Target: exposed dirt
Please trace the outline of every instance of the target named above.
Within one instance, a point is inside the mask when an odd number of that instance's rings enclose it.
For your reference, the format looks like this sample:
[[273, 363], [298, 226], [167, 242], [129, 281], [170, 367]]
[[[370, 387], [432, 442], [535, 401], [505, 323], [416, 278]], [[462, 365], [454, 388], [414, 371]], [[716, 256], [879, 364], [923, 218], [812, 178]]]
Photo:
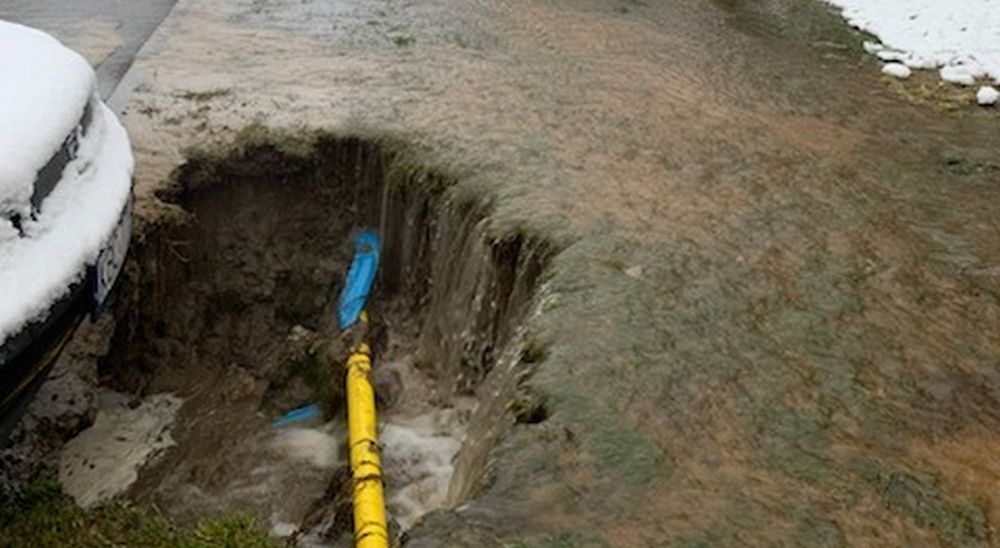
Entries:
[[51, 479], [58, 476], [58, 454], [64, 443], [91, 425], [98, 412], [99, 387], [97, 360], [107, 352], [115, 324], [109, 314], [96, 323], [83, 322], [58, 358], [50, 374], [26, 409], [25, 414], [0, 449], [0, 489], [18, 488], [35, 479], [42, 478]]
[[[281, 162], [279, 155], [264, 156], [258, 164], [248, 160], [239, 175], [242, 185], [231, 174], [216, 176], [211, 167], [192, 164], [180, 178], [177, 202], [191, 216], [187, 223], [166, 226], [147, 234], [146, 242], [138, 251], [141, 269], [131, 308], [138, 316], [122, 322], [116, 347], [123, 355], [112, 355], [103, 371], [124, 389], [146, 393], [173, 393], [184, 400], [172, 434], [176, 443], [154, 467], [144, 470], [130, 492], [134, 499], [151, 503], [184, 522], [235, 511], [251, 513], [266, 525], [300, 522], [313, 501], [321, 497], [333, 472], [344, 462], [339, 453], [339, 437], [333, 432], [316, 432], [314, 443], [290, 457], [281, 448], [300, 443], [270, 426], [283, 412], [319, 400], [331, 418], [343, 412], [338, 362], [347, 357], [343, 347], [331, 351], [330, 358], [309, 355], [309, 347], [340, 335], [331, 324], [336, 296], [351, 258], [350, 234], [360, 220], [348, 185], [326, 184], [320, 175], [301, 181], [294, 167], [262, 169], [270, 161]], [[293, 371], [313, 382], [291, 379]]]
[[[115, 102], [123, 108], [138, 156], [137, 213], [146, 227], [174, 217], [176, 209], [155, 197], [190, 146], [228, 139], [252, 121], [293, 129], [309, 125], [394, 142], [414, 164], [449, 175], [450, 194], [484, 212], [453, 222], [476, 233], [484, 216], [493, 241], [517, 242], [518, 234], [557, 249], [542, 280], [540, 305], [518, 331], [532, 351], [506, 359], [502, 348], [478, 347], [468, 355], [500, 357], [493, 369], [526, 382], [544, 405], [525, 403], [502, 381], [478, 383], [481, 402], [470, 422], [470, 439], [459, 457], [452, 488], [461, 506], [427, 515], [408, 534], [411, 546], [900, 545], [989, 545], [997, 542], [996, 436], [1000, 405], [1000, 232], [994, 207], [1000, 198], [996, 114], [981, 110], [949, 115], [901, 100], [859, 50], [860, 40], [825, 5], [811, 0], [618, 2], [552, 0], [377, 2], [183, 0], [143, 53]], [[510, 430], [487, 432], [491, 418], [502, 424], [518, 409], [536, 409]], [[471, 309], [437, 298], [433, 318]], [[431, 272], [435, 291], [450, 295], [446, 276]], [[414, 177], [420, 188], [435, 188], [442, 180]], [[458, 246], [449, 257], [472, 257]], [[463, 387], [455, 376], [441, 386]]]
[[[379, 227], [385, 242], [380, 280], [369, 307], [372, 318], [368, 339], [373, 345], [388, 506], [397, 535], [411, 527], [425, 512], [459, 502], [448, 498], [455, 463], [483, 382], [497, 361], [495, 351], [513, 341], [512, 325], [523, 313], [540, 267], [523, 257], [522, 242], [491, 242], [473, 228], [481, 224], [476, 209], [444, 201], [440, 190], [384, 180], [385, 162], [396, 162], [376, 145], [324, 136], [251, 135], [220, 154], [197, 155], [178, 172], [175, 185], [160, 195], [181, 209], [187, 218], [150, 227], [133, 250], [134, 264], [119, 303], [114, 336], [100, 369], [102, 385], [118, 390], [121, 403], [102, 406], [95, 425], [67, 444], [60, 473], [64, 487], [87, 507], [127, 489], [130, 499], [152, 506], [184, 524], [237, 512], [253, 516], [274, 533], [307, 544], [342, 543], [350, 539], [350, 504], [345, 507], [346, 429], [344, 423], [343, 367], [356, 334], [335, 328], [335, 303], [353, 253], [352, 234], [364, 227]], [[310, 403], [320, 403], [324, 415], [307, 423], [278, 428], [271, 425], [285, 412]], [[161, 400], [170, 403], [170, 414], [145, 412], [162, 407]], [[133, 406], [124, 394], [137, 396]]]

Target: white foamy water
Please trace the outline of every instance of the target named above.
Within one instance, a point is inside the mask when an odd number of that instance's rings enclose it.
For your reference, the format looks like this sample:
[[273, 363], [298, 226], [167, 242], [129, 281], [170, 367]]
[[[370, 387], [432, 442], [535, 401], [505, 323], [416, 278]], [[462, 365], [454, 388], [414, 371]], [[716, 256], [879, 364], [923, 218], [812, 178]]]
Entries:
[[[467, 420], [475, 400], [458, 398], [453, 407], [436, 406], [433, 402], [433, 383], [415, 367], [411, 354], [376, 364], [381, 374], [390, 373], [398, 376], [399, 384], [393, 396], [394, 403], [386, 410], [379, 410], [379, 441], [381, 446], [387, 514], [403, 532], [410, 528], [426, 513], [445, 506], [456, 457], [465, 436]], [[345, 418], [338, 418], [321, 428], [322, 432], [308, 428], [298, 428], [275, 440], [274, 445], [289, 457], [332, 466], [348, 463]], [[303, 538], [304, 545], [317, 545], [315, 534]], [[283, 523], [272, 523], [275, 532], [287, 529]], [[333, 516], [328, 516], [326, 522], [333, 522]]]
[[390, 516], [396, 520], [402, 530], [406, 530], [428, 511], [444, 506], [454, 467], [454, 459], [460, 448], [465, 429], [458, 419], [458, 414], [452, 409], [442, 409], [409, 419], [385, 423], [381, 430], [381, 439], [387, 491], [387, 510]]
[[[139, 468], [145, 476], [135, 495], [138, 500], [151, 502], [184, 522], [238, 511], [254, 516], [276, 537], [296, 537], [299, 546], [328, 546], [330, 541], [323, 533], [335, 520], [336, 503], [327, 496], [331, 481], [348, 462], [346, 417], [339, 416], [324, 424], [320, 419], [273, 429], [272, 419], [253, 412], [253, 402], [221, 403], [212, 397], [185, 400], [193, 409], [180, 410], [187, 422], [179, 426], [173, 423], [182, 401], [169, 395], [153, 396], [132, 409], [126, 396], [107, 393], [95, 425], [66, 447], [60, 472], [62, 483], [83, 504], [92, 504], [123, 492], [136, 482]], [[386, 490], [387, 513], [395, 531], [406, 531], [428, 512], [446, 506], [455, 460], [465, 435], [472, 399], [460, 399], [446, 407], [434, 400], [431, 381], [419, 373], [410, 359], [385, 363], [384, 371], [397, 373], [400, 381], [392, 390], [394, 403], [380, 413], [380, 438]], [[181, 436], [176, 447], [171, 434]], [[164, 458], [150, 462], [158, 454]]]
[[274, 449], [291, 459], [305, 461], [318, 468], [332, 468], [342, 463], [343, 460], [338, 453], [338, 448], [343, 442], [344, 437], [342, 433], [337, 431], [335, 424], [328, 424], [324, 430], [313, 428], [290, 428], [279, 433], [271, 442]]
[[[400, 417], [395, 413], [387, 413], [380, 427], [387, 513], [403, 531], [410, 529], [426, 512], [444, 507], [454, 467], [454, 460], [460, 448], [465, 432], [463, 413], [453, 408], [431, 408], [422, 414], [410, 417]], [[330, 469], [347, 463], [346, 436], [342, 420], [335, 421], [314, 427], [293, 427], [278, 432], [270, 441], [271, 450], [288, 464], [297, 463], [317, 468]], [[286, 537], [299, 528], [288, 520], [288, 516], [279, 512], [271, 516], [270, 530], [273, 536]], [[299, 539], [299, 544], [305, 546], [323, 546], [318, 530]], [[326, 523], [332, 523], [334, 516], [327, 516]]]
[[[454, 460], [460, 448], [465, 429], [459, 413], [453, 409], [436, 409], [415, 417], [403, 418], [388, 417], [380, 426], [380, 433], [387, 513], [403, 531], [410, 529], [426, 512], [444, 507], [454, 467]], [[296, 428], [283, 433], [272, 440], [272, 447], [286, 458], [324, 468], [330, 468], [346, 463], [346, 434], [336, 429], [340, 421], [334, 421], [320, 428]], [[280, 516], [275, 516], [271, 524], [272, 535], [287, 536], [294, 529]], [[305, 538], [306, 544], [314, 545], [315, 539]], [[327, 522], [332, 522], [334, 516], [329, 516]]]

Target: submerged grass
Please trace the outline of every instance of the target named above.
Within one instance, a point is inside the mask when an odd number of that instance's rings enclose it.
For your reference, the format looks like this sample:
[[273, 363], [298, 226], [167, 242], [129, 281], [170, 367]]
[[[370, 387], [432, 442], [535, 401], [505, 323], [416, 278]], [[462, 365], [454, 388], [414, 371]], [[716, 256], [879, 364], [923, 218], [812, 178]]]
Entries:
[[52, 482], [38, 482], [19, 493], [0, 493], [0, 548], [27, 546], [40, 548], [73, 546], [79, 547], [134, 546], [157, 548], [177, 547], [183, 548], [240, 547], [256, 548], [275, 547], [281, 545], [261, 530], [252, 518], [241, 516], [232, 516], [219, 519], [201, 521], [191, 528], [179, 528], [163, 517], [122, 502], [109, 503], [91, 510], [82, 510]]

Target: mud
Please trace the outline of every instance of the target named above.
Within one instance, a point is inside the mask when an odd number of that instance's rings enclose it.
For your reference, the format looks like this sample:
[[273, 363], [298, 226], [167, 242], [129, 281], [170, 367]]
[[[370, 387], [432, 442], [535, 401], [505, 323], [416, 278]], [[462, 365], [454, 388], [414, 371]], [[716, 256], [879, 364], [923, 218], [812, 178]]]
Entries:
[[99, 412], [100, 392], [97, 361], [107, 353], [114, 328], [114, 322], [110, 315], [105, 315], [97, 323], [83, 322], [56, 361], [52, 370], [9, 437], [0, 447], [0, 489], [19, 489], [36, 479], [54, 479], [58, 477], [58, 456], [64, 444], [91, 425]]
[[[390, 182], [399, 161], [375, 144], [323, 135], [280, 136], [256, 129], [225, 152], [195, 154], [161, 196], [184, 212], [184, 219], [150, 228], [137, 246], [109, 351], [100, 364], [102, 384], [140, 398], [133, 407], [103, 408], [93, 426], [65, 446], [60, 475], [64, 488], [86, 507], [120, 493], [125, 486], [130, 499], [153, 506], [182, 523], [235, 513], [248, 513], [276, 534], [291, 535], [308, 545], [338, 542], [351, 520], [329, 499], [330, 486], [346, 467], [343, 372], [349, 346], [335, 326], [335, 303], [352, 256], [352, 235], [365, 227], [380, 227], [384, 239], [383, 265], [370, 310], [388, 503], [396, 535], [405, 532], [427, 512], [462, 502], [448, 496], [456, 461], [464, 445], [492, 443], [484, 437], [466, 442], [478, 401], [491, 402], [495, 395], [480, 390], [505, 347], [518, 348], [515, 328], [528, 309], [544, 255], [520, 236], [489, 237], [482, 209], [414, 184], [436, 176], [415, 169]], [[272, 423], [287, 410], [318, 401], [326, 415], [314, 423], [274, 429]], [[459, 477], [472, 483], [482, 471], [466, 468]], [[150, 412], [164, 402], [172, 406], [170, 417]], [[504, 384], [516, 385], [517, 378], [504, 372]], [[156, 427], [149, 430], [138, 417], [149, 417]], [[114, 426], [128, 422], [128, 432]]]

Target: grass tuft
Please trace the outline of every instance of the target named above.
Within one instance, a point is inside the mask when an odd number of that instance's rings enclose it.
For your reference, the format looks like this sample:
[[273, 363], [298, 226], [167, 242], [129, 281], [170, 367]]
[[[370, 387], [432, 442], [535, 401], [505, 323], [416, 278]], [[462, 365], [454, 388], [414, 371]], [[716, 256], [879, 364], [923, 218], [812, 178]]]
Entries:
[[204, 548], [227, 547], [267, 548], [280, 546], [278, 541], [269, 537], [257, 524], [253, 518], [238, 515], [201, 521], [192, 528], [180, 528], [164, 517], [141, 509], [124, 502], [112, 502], [90, 510], [83, 510], [64, 494], [55, 482], [39, 482], [18, 493], [0, 493], [0, 548], [28, 546], [36, 548], [139, 546], [151, 548]]

